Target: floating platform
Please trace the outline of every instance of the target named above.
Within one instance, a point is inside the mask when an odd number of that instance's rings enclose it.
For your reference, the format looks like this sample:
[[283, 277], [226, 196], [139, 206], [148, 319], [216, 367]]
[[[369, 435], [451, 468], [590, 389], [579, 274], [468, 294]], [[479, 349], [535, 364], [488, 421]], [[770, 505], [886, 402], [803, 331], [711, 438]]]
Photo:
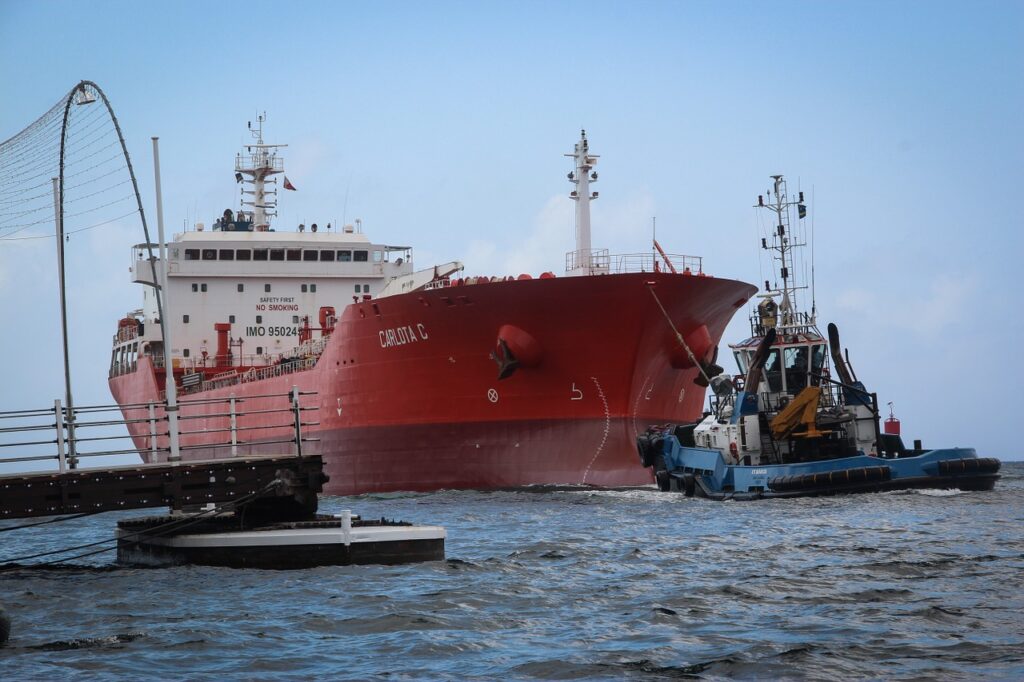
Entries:
[[120, 521], [117, 530], [119, 563], [140, 566], [164, 566], [189, 564], [238, 568], [297, 569], [325, 566], [377, 564], [390, 565], [444, 560], [446, 532], [444, 528], [383, 519], [365, 520], [347, 513], [336, 516], [319, 516], [312, 520], [274, 523], [239, 530], [240, 520], [233, 514], [220, 515], [195, 522], [180, 516], [166, 516]]

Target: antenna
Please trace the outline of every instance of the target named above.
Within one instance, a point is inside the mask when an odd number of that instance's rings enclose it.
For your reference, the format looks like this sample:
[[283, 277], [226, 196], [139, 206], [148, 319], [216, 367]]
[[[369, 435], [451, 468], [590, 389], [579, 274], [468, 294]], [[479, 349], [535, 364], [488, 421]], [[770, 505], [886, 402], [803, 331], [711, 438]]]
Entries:
[[815, 224], [814, 226], [815, 215], [814, 211], [815, 205], [814, 185], [812, 183], [811, 230], [811, 273], [812, 315], [812, 319], [816, 318], [816, 300], [815, 277]]

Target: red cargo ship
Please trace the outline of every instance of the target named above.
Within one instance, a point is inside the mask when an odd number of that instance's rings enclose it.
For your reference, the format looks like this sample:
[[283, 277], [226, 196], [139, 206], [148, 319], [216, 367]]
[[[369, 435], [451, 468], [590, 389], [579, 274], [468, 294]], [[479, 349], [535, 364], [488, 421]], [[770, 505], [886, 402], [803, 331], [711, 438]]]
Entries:
[[[120, 320], [111, 362], [110, 388], [127, 419], [142, 419], [129, 427], [141, 453], [151, 449], [149, 403], [160, 413], [168, 376], [164, 357], [169, 357], [176, 390], [192, 411], [188, 430], [180, 436], [183, 458], [210, 458], [281, 450], [267, 441], [289, 439], [292, 427], [258, 414], [263, 404], [297, 386], [320, 410], [308, 433], [319, 440], [306, 446], [324, 455], [331, 493], [511, 487], [539, 484], [632, 485], [650, 483], [651, 473], [636, 466], [635, 440], [650, 424], [698, 420], [705, 397], [698, 366], [713, 374], [716, 345], [733, 314], [756, 290], [752, 285], [705, 275], [699, 258], [656, 253], [613, 255], [590, 247], [589, 202], [598, 196], [588, 188], [597, 178], [585, 133], [574, 147], [571, 197], [577, 204], [577, 249], [567, 255], [567, 276], [465, 277], [460, 262], [415, 271], [410, 248], [371, 243], [359, 225], [283, 232], [269, 229], [276, 198], [275, 176], [284, 171], [278, 145], [263, 144], [261, 123], [252, 131], [257, 141], [236, 158], [236, 179], [245, 186], [241, 211], [225, 213], [209, 231], [202, 226], [174, 237], [154, 271], [168, 293], [162, 333], [155, 295], [145, 288], [144, 307]], [[237, 428], [262, 427], [259, 438], [223, 446], [229, 419], [218, 400], [232, 396], [247, 403]], [[151, 284], [153, 270], [142, 245], [135, 246], [134, 282]]]

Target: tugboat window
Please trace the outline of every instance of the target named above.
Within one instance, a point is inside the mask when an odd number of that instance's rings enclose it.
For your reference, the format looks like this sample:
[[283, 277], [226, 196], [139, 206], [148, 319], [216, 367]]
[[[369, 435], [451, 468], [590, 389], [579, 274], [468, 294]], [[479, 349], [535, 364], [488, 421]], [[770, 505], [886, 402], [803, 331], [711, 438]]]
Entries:
[[337, 254], [337, 260], [340, 262], [349, 262], [352, 260], [352, 256], [351, 251], [347, 250], [340, 250]]
[[204, 293], [207, 292], [207, 285], [206, 283], [202, 283], [201, 285], [200, 283], [200, 291]]
[[229, 323], [234, 324], [235, 322], [235, 315], [229, 315]]
[[251, 261], [252, 251], [248, 249], [240, 249], [236, 251], [236, 260], [243, 261]]
[[270, 261], [284, 261], [284, 249], [270, 249]]
[[783, 390], [782, 379], [782, 371], [780, 358], [778, 349], [772, 349], [766, 362], [764, 368], [770, 392], [780, 392]]
[[184, 349], [183, 350], [183, 357], [187, 357], [186, 358], [190, 356], [190, 349], [186, 348]]
[[807, 346], [786, 348], [784, 354], [785, 363], [786, 385], [787, 392], [794, 395], [807, 385], [808, 359], [808, 354], [809, 350]]
[[267, 293], [271, 292], [271, 285], [269, 284], [265, 284], [265, 292]]
[[262, 316], [258, 315], [256, 317], [256, 323], [258, 324], [262, 324]]
[[217, 260], [217, 249], [202, 249], [202, 260]]
[[189, 323], [189, 316], [190, 315], [187, 314], [183, 315], [183, 323]]
[[368, 262], [368, 251], [354, 251], [354, 261], [359, 262]]
[[310, 284], [310, 292], [315, 293], [317, 289], [317, 285], [314, 283], [315, 284]]
[[253, 249], [253, 260], [258, 261], [268, 261], [268, 249]]
[[320, 261], [335, 261], [335, 252], [331, 250], [322, 250], [319, 254]]
[[233, 249], [219, 249], [219, 260], [228, 260], [226, 261], [234, 260], [235, 253]]
[[737, 366], [739, 369], [740, 374], [746, 374], [748, 366], [746, 356], [742, 351], [735, 351], [734, 354]]
[[814, 345], [812, 359], [812, 373], [820, 375], [823, 369], [826, 355], [826, 346], [823, 344]]
[[287, 261], [301, 261], [301, 249], [287, 249]]
[[302, 284], [301, 287], [301, 291], [302, 293], [306, 293], [307, 291], [307, 286], [306, 284]]
[[302, 255], [303, 261], [318, 261], [318, 252], [314, 250], [305, 250]]
[[198, 283], [192, 283], [191, 287], [193, 292], [198, 292]]
[[244, 292], [244, 285], [243, 283], [239, 283], [237, 286], [237, 291], [241, 293], [242, 292]]
[[199, 260], [200, 256], [200, 251], [197, 249], [185, 249], [185, 260]]

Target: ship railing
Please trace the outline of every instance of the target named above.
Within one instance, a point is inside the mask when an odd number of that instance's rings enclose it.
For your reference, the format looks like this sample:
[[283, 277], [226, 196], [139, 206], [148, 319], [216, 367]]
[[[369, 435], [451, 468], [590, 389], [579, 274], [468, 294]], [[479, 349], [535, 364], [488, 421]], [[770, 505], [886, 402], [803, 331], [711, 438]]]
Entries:
[[606, 274], [670, 272], [699, 275], [703, 273], [701, 257], [682, 254], [636, 253], [610, 254], [608, 249], [592, 249], [566, 252], [566, 272], [588, 272], [592, 274]]
[[[660, 254], [644, 253], [630, 253], [628, 254], [615, 254], [610, 257], [610, 264], [609, 271], [613, 273], [637, 273], [670, 272], [674, 269], [677, 274], [703, 274], [701, 257], [678, 254], [666, 254], [664, 258]], [[672, 268], [668, 267], [671, 262]]]
[[[170, 441], [166, 405], [163, 401], [123, 404], [77, 406], [71, 411], [58, 399], [52, 407], [0, 412], [0, 477], [45, 471], [64, 473], [68, 470], [138, 464], [138, 457], [145, 463], [157, 463], [170, 459]], [[296, 456], [302, 456], [304, 443], [318, 442], [308, 434], [308, 427], [320, 425], [315, 415], [320, 407], [315, 392], [305, 392], [293, 387], [290, 391], [241, 397], [231, 396], [212, 399], [183, 399], [178, 402], [180, 452], [202, 452], [203, 459], [257, 455], [281, 455], [286, 444]], [[100, 463], [96, 458], [109, 458]]]
[[253, 155], [238, 155], [236, 158], [235, 171], [254, 171], [260, 169], [269, 169], [275, 171], [284, 171], [283, 158], [278, 157], [274, 154], [269, 154], [268, 153]]
[[594, 274], [605, 273], [609, 272], [610, 262], [610, 258], [608, 249], [579, 249], [581, 250], [571, 251], [566, 253], [566, 272], [575, 272], [586, 271]]

